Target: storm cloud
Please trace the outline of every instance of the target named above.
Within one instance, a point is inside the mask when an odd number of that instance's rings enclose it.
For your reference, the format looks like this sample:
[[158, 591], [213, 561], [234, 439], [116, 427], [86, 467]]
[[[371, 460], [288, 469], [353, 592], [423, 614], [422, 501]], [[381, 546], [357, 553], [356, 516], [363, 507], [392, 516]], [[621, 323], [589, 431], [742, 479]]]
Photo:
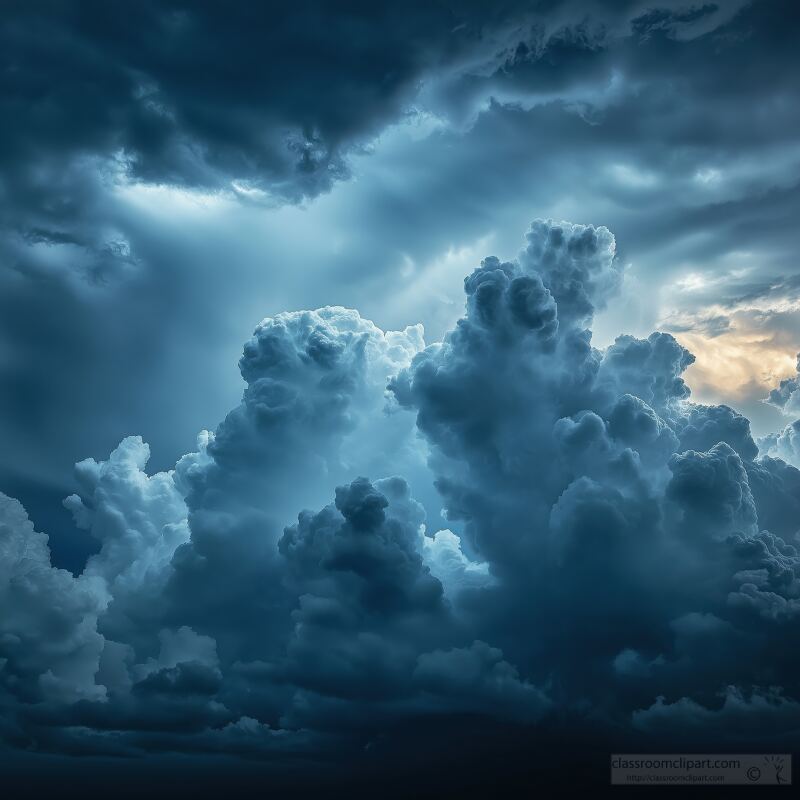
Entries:
[[[53, 753], [143, 758], [164, 752], [207, 753], [279, 764], [340, 758], [357, 763], [385, 737], [413, 751], [413, 725], [497, 726], [527, 739], [595, 728], [654, 744], [679, 740], [687, 729], [696, 742], [758, 746], [780, 731], [791, 744], [797, 727], [800, 556], [796, 547], [799, 471], [786, 460], [758, 453], [746, 419], [729, 408], [694, 404], [681, 376], [693, 357], [668, 334], [621, 338], [603, 350], [591, 345], [591, 319], [619, 289], [622, 278], [614, 237], [606, 228], [536, 220], [516, 260], [487, 257], [465, 280], [466, 312], [442, 341], [425, 346], [419, 328], [385, 333], [353, 311], [333, 307], [266, 318], [245, 345], [239, 368], [246, 383], [241, 404], [170, 471], [147, 475], [148, 448], [138, 436], [125, 439], [106, 461], [85, 460], [75, 467], [80, 490], [64, 504], [101, 545], [78, 577], [51, 565], [46, 536], [35, 531], [19, 502], [2, 498], [3, 607], [2, 654], [4, 747]], [[412, 490], [433, 483], [450, 528], [439, 528]]]
[[613, 743], [623, 749], [756, 751], [797, 747], [800, 728], [800, 529], [800, 297], [797, 265], [798, 149], [797, 15], [777, 0], [698, 5], [675, 0], [380, 4], [301, 2], [290, 5], [171, 1], [66, 3], [7, 3], [0, 24], [0, 375], [0, 762], [23, 771], [42, 765], [67, 775], [79, 755], [100, 776], [131, 763], [130, 776], [189, 770], [264, 776], [289, 793], [395, 775], [400, 793], [413, 772], [438, 796], [535, 765], [554, 774], [575, 744], [587, 763]]
[[[706, 364], [740, 355], [733, 345], [750, 334], [746, 313], [754, 305], [773, 328], [796, 298], [796, 74], [794, 38], [797, 17], [780, 2], [707, 4], [626, 2], [459, 4], [294, 4], [290, 10], [244, 3], [49, 3], [7, 3], [0, 30], [3, 130], [0, 139], [0, 371], [16, 391], [0, 396], [4, 452], [0, 466], [3, 487], [25, 496], [35, 518], [59, 528], [68, 524], [55, 498], [71, 491], [70, 465], [88, 453], [100, 457], [133, 430], [152, 440], [158, 468], [165, 468], [189, 447], [198, 428], [213, 426], [239, 394], [233, 354], [263, 314], [336, 303], [358, 308], [386, 329], [421, 320], [438, 339], [458, 316], [457, 278], [489, 248], [508, 258], [531, 216], [565, 217], [605, 223], [619, 235], [634, 273], [629, 289], [597, 324], [604, 343], [621, 330], [643, 336], [658, 325], [694, 349], [711, 348]], [[788, 376], [775, 344], [724, 380], [698, 366], [691, 372], [704, 400], [741, 403], [762, 435], [778, 426], [771, 408], [758, 402], [768, 385]], [[76, 569], [92, 548], [75, 535], [73, 545], [54, 532], [58, 557]], [[687, 340], [706, 320], [724, 317], [729, 324], [713, 343]], [[797, 352], [796, 320], [779, 350]], [[756, 374], [766, 361], [771, 375]]]

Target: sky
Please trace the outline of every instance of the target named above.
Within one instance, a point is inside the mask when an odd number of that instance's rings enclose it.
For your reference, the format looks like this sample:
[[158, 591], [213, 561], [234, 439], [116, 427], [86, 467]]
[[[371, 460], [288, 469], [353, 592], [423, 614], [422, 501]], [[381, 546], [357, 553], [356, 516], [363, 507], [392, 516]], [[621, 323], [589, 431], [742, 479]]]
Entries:
[[[415, 762], [435, 786], [494, 772], [502, 749], [521, 770], [531, 746], [582, 741], [588, 764], [607, 740], [791, 748], [800, 741], [798, 507], [800, 503], [800, 74], [797, 13], [778, 0], [451, 2], [57, 2], [8, 0], [0, 11], [0, 596], [0, 749], [23, 772], [43, 759], [68, 773], [78, 753], [93, 763], [98, 782], [124, 761], [173, 774], [213, 757], [224, 768], [270, 771], [271, 780], [344, 781], [342, 763], [384, 776]], [[474, 754], [473, 771], [453, 765], [456, 751]]]

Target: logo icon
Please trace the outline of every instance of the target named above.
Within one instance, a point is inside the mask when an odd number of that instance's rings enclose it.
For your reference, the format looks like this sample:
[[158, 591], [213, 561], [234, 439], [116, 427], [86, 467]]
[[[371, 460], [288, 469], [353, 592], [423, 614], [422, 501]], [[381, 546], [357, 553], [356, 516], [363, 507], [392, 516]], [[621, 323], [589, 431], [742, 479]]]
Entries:
[[784, 766], [784, 760], [781, 756], [771, 755], [769, 756], [765, 756], [764, 760], [766, 764], [774, 769], [775, 773], [775, 782], [778, 784], [785, 783], [786, 779], [782, 777], [782, 773]]

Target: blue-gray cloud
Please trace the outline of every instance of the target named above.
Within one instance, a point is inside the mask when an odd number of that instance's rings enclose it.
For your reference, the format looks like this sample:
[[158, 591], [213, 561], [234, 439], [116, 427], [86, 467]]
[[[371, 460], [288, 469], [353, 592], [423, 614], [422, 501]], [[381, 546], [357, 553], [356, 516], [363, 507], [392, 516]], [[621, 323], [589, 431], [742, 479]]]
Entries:
[[[459, 295], [427, 288], [443, 255], [487, 235], [506, 259], [520, 229], [535, 214], [601, 221], [616, 231], [647, 290], [610, 313], [640, 336], [660, 318], [654, 291], [688, 268], [724, 278], [714, 295], [731, 301], [767, 292], [771, 303], [794, 296], [796, 119], [793, 34], [796, 19], [781, 3], [759, 2], [694, 8], [682, 2], [506, 4], [490, 12], [482, 6], [382, 5], [380, 9], [302, 4], [291, 13], [212, 4], [144, 3], [123, 16], [98, 3], [75, 9], [45, 2], [13, 5], [2, 28], [5, 117], [15, 120], [2, 134], [3, 196], [0, 242], [0, 374], [17, 388], [0, 399], [5, 450], [0, 467], [2, 486], [26, 494], [36, 520], [56, 519], [49, 497], [70, 490], [69, 465], [88, 452], [98, 457], [133, 429], [155, 443], [153, 459], [164, 468], [189, 446], [197, 428], [212, 425], [239, 393], [231, 357], [249, 328], [264, 313], [336, 302], [360, 308], [385, 328], [422, 319], [438, 338], [457, 316]], [[238, 212], [211, 211], [192, 220], [180, 214], [175, 197], [145, 196], [136, 207], [119, 199], [119, 186], [226, 190], [241, 199]], [[289, 219], [251, 202], [258, 186], [280, 204], [306, 197], [306, 211]], [[423, 134], [393, 137], [393, 123], [420, 118]], [[414, 296], [394, 302], [410, 284], [402, 264], [412, 263]], [[733, 89], [729, 78], [742, 62], [753, 65]], [[744, 278], [728, 259], [749, 252]], [[54, 531], [59, 555], [66, 539]]]
[[[781, 354], [797, 352], [797, 14], [772, 0], [699, 6], [678, 1], [464, 4], [298, 4], [287, 10], [173, 1], [136, 4], [11, 3], [0, 30], [0, 158], [0, 438], [0, 490], [23, 500], [34, 521], [10, 498], [0, 508], [0, 658], [0, 736], [8, 752], [159, 757], [166, 752], [245, 759], [321, 775], [334, 763], [406, 752], [429, 763], [437, 736], [478, 755], [537, 742], [605, 741], [612, 733], [672, 745], [687, 730], [698, 744], [733, 740], [756, 747], [797, 729], [798, 498], [800, 490], [796, 379], [752, 375], [746, 390], [697, 403], [689, 390], [708, 356], [690, 337], [729, 341], [738, 335]], [[533, 216], [574, 218], [597, 226], [536, 221], [517, 255], [518, 233]], [[234, 353], [265, 312], [238, 365]]]
[[[317, 764], [333, 757], [355, 763], [389, 736], [403, 751], [414, 752], [416, 726], [432, 724], [479, 731], [488, 725], [523, 738], [627, 735], [654, 745], [682, 740], [763, 746], [779, 728], [791, 743], [797, 702], [800, 558], [796, 549], [799, 470], [777, 457], [759, 456], [745, 418], [726, 406], [695, 405], [681, 376], [693, 357], [668, 334], [621, 338], [603, 351], [591, 345], [592, 316], [619, 288], [621, 276], [614, 238], [606, 228], [536, 220], [514, 261], [488, 257], [465, 279], [466, 313], [442, 341], [425, 346], [418, 328], [385, 333], [352, 311], [336, 307], [266, 318], [245, 346], [239, 367], [246, 384], [241, 403], [169, 471], [147, 475], [148, 448], [138, 436], [125, 439], [106, 461], [85, 460], [76, 466], [79, 491], [64, 503], [101, 546], [78, 577], [51, 566], [45, 534], [37, 533], [17, 501], [2, 497], [0, 587], [6, 608], [0, 641], [4, 747], [99, 756], [152, 758], [164, 752]], [[434, 483], [452, 530], [441, 530], [412, 493]]]

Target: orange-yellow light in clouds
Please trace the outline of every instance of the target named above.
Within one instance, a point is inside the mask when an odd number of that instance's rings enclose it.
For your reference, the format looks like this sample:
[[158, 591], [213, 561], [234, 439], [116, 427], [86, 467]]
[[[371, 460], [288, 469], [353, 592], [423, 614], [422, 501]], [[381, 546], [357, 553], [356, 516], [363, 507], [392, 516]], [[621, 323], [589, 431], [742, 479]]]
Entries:
[[775, 343], [774, 338], [758, 332], [735, 329], [715, 337], [709, 337], [699, 333], [684, 332], [675, 334], [677, 340], [696, 356], [696, 361], [687, 371], [684, 376], [691, 389], [694, 400], [709, 402], [732, 402], [738, 399], [766, 396], [781, 380], [796, 374], [796, 355]]

